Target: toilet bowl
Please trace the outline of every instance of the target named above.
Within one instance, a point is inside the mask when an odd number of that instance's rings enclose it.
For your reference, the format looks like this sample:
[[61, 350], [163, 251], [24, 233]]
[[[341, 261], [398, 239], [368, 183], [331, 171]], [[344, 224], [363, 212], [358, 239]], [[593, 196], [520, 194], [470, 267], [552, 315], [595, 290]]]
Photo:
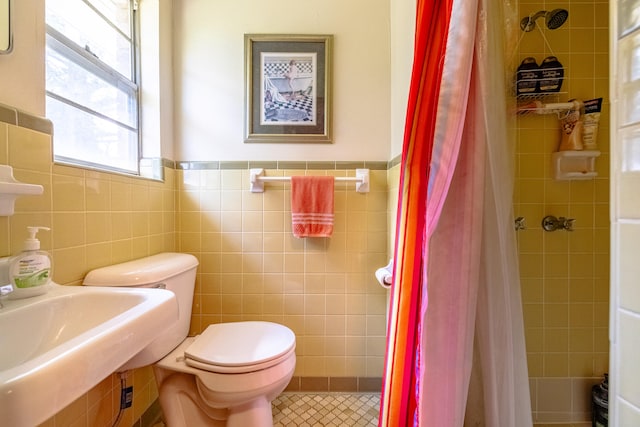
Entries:
[[[239, 322], [235, 323], [210, 325], [199, 337], [189, 337], [168, 355], [153, 366], [158, 383], [160, 400], [168, 426], [224, 425], [233, 427], [250, 426], [272, 426], [271, 401], [277, 397], [289, 383], [295, 367], [295, 338], [289, 329], [277, 324], [266, 322]], [[194, 414], [185, 415], [182, 408], [187, 404], [198, 406], [198, 402], [205, 403], [209, 411], [201, 411], [198, 422], [194, 421]], [[196, 387], [190, 386], [190, 394], [182, 391], [185, 376], [194, 378]], [[233, 363], [233, 356], [237, 356], [238, 348], [233, 345], [241, 341], [242, 356], [237, 358], [238, 363]], [[227, 345], [213, 348], [218, 339]], [[210, 340], [208, 335], [219, 335], [216, 340]], [[180, 395], [176, 395], [175, 390], [180, 391]]]
[[165, 253], [94, 270], [86, 276], [83, 284], [87, 286], [131, 286], [162, 287], [174, 292], [179, 305], [179, 320], [118, 370], [122, 371], [152, 364], [158, 387], [160, 401], [168, 427], [228, 426], [233, 427], [273, 427], [271, 403], [285, 388], [293, 375], [296, 361], [295, 350], [295, 336], [289, 328], [272, 322], [253, 321], [211, 324], [197, 337], [187, 337], [198, 262], [195, 257], [186, 254]]

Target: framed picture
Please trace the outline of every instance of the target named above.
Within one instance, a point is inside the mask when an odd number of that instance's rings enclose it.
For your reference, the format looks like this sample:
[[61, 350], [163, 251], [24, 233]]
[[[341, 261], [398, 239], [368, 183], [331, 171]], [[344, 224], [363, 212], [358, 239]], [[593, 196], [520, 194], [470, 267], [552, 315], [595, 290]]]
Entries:
[[246, 79], [245, 100], [245, 142], [331, 143], [331, 73], [332, 35], [269, 35], [247, 34], [245, 38], [245, 75]]

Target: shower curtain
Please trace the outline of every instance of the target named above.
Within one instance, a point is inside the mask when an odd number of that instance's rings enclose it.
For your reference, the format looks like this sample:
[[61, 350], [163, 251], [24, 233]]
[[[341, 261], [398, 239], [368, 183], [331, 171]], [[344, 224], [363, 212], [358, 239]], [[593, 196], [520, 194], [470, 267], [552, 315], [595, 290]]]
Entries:
[[502, 2], [487, 0], [418, 0], [414, 60], [402, 159], [388, 339], [379, 426], [532, 426], [511, 198], [513, 193], [513, 139], [508, 139], [504, 54], [505, 48], [504, 27], [511, 28], [516, 22], [509, 0]]

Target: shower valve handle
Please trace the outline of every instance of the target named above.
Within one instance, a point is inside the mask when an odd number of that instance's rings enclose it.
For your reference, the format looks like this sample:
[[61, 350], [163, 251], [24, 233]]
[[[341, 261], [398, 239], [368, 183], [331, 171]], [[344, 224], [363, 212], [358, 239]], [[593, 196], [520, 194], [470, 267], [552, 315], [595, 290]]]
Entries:
[[561, 217], [557, 218], [554, 216], [549, 215], [544, 217], [542, 221], [542, 227], [544, 230], [549, 232], [559, 230], [573, 231], [573, 225], [576, 219]]
[[563, 221], [563, 229], [567, 230], [568, 231], [573, 231], [573, 225], [575, 221], [576, 220], [572, 218], [568, 218], [560, 217], [559, 220], [562, 221]]

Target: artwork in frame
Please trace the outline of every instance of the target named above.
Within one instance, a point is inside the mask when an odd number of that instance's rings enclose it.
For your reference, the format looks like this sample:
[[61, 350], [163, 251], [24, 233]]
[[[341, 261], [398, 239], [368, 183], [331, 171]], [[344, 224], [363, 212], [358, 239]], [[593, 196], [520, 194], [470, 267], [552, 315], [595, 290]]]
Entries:
[[331, 69], [332, 35], [289, 35], [245, 34], [245, 75], [246, 79], [245, 100], [245, 142], [331, 143]]

